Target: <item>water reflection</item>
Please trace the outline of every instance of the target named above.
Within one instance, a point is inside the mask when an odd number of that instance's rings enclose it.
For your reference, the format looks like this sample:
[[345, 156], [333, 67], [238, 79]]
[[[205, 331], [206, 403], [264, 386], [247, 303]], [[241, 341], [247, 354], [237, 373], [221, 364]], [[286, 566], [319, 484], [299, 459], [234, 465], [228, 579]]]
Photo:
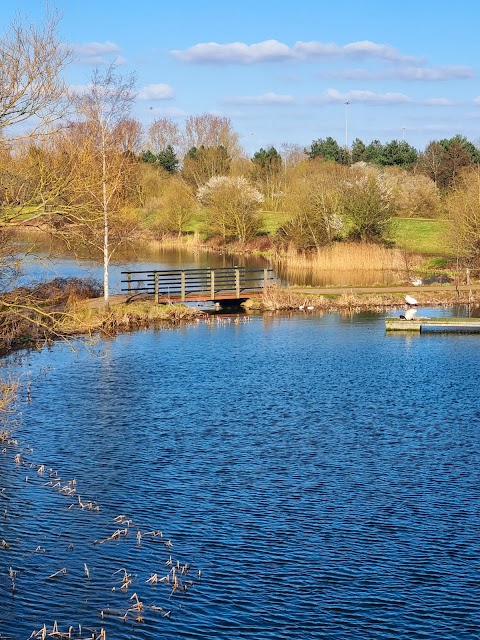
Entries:
[[[248, 269], [272, 268], [272, 264], [263, 257], [242, 254], [234, 255], [224, 252], [161, 247], [157, 242], [130, 244], [122, 248], [116, 253], [110, 268], [111, 288], [113, 293], [119, 293], [121, 289], [121, 270], [145, 270], [213, 268], [242, 266]], [[101, 255], [94, 258], [86, 253], [77, 258], [72, 257], [72, 252], [59, 240], [51, 239], [44, 235], [23, 235], [18, 236], [17, 249], [18, 254], [25, 254], [23, 273], [23, 283], [35, 280], [43, 280], [55, 277], [91, 277], [102, 281]], [[350, 286], [363, 285], [368, 286], [393, 284], [403, 280], [404, 275], [400, 269], [340, 268], [324, 270], [312, 265], [308, 268], [295, 268], [285, 263], [280, 263], [275, 266], [276, 276], [282, 284], [305, 286]]]
[[[202, 250], [161, 247], [158, 243], [134, 243], [118, 249], [109, 268], [111, 293], [121, 293], [121, 271], [136, 270], [191, 269], [242, 266], [248, 269], [262, 269], [270, 266], [268, 261], [258, 256], [234, 255], [214, 251], [210, 252]], [[103, 281], [103, 271], [101, 263], [101, 256], [92, 256], [86, 253], [76, 258], [64, 243], [57, 239], [50, 239], [45, 234], [29, 235], [23, 234], [18, 237], [16, 246], [17, 254], [24, 256], [22, 274], [19, 283], [23, 284], [37, 280], [44, 280], [56, 277], [91, 277], [99, 281]]]

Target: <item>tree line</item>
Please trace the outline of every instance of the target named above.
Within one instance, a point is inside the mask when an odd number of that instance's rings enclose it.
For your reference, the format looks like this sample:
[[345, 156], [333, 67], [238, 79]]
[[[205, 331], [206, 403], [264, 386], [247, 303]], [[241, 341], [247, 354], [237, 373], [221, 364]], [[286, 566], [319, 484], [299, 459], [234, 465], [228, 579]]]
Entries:
[[[61, 77], [72, 56], [57, 37], [58, 17], [48, 15], [43, 26], [27, 26], [16, 19], [0, 42], [0, 187], [2, 231], [19, 224], [39, 224], [64, 240], [75, 252], [81, 245], [102, 256], [104, 267], [104, 292], [108, 302], [108, 266], [117, 246], [147, 231], [160, 237], [185, 234], [195, 222], [205, 236], [245, 245], [262, 232], [264, 211], [278, 214], [280, 222], [273, 238], [274, 245], [310, 251], [335, 241], [388, 242], [394, 216], [447, 217], [455, 227], [459, 254], [471, 261], [480, 257], [480, 206], [479, 149], [462, 136], [430, 142], [421, 153], [402, 140], [364, 142], [356, 138], [350, 150], [340, 146], [333, 138], [317, 139], [307, 148], [292, 144], [262, 148], [247, 158], [229, 118], [206, 114], [189, 116], [183, 126], [169, 118], [155, 119], [146, 129], [133, 116], [135, 76], [122, 76], [115, 67], [94, 71], [88, 88], [81, 92], [69, 91]], [[4, 233], [3, 255], [8, 254], [8, 238]]]

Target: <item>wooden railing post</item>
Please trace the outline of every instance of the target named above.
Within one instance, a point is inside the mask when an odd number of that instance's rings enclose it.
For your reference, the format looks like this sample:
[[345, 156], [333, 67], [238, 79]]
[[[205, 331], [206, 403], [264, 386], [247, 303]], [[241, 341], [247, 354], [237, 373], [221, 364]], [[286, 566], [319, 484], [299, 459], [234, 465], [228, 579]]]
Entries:
[[[157, 305], [161, 301], [180, 302], [203, 300], [210, 294], [210, 299], [214, 300], [224, 294], [227, 299], [234, 296], [237, 300], [249, 289], [265, 289], [275, 278], [271, 275], [272, 269], [265, 268], [248, 271], [244, 267], [234, 266], [225, 268], [181, 269], [159, 271], [158, 270], [122, 272], [122, 292], [126, 292], [130, 295], [145, 292], [154, 295], [154, 300]], [[467, 270], [467, 282], [469, 281], [471, 272]]]
[[240, 272], [239, 268], [235, 268], [235, 283], [236, 297], [239, 298], [240, 298]]
[[181, 271], [181, 301], [184, 302], [186, 297], [186, 276], [185, 271]]
[[155, 271], [154, 276], [154, 289], [155, 303], [158, 304], [159, 302], [159, 273]]
[[211, 299], [213, 300], [215, 297], [215, 272], [216, 271], [212, 270], [210, 272], [210, 291]]

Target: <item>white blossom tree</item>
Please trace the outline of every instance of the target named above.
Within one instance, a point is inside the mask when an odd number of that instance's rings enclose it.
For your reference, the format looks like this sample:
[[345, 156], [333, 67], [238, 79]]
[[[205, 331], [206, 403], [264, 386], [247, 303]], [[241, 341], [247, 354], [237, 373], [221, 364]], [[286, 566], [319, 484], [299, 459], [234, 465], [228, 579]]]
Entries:
[[244, 176], [231, 177], [227, 176], [214, 176], [198, 190], [197, 195], [198, 200], [206, 208], [206, 221], [208, 229], [211, 233], [221, 236], [224, 242], [228, 240], [236, 240], [243, 244], [255, 236], [261, 225], [260, 207], [263, 201], [263, 196], [258, 190], [251, 186]]

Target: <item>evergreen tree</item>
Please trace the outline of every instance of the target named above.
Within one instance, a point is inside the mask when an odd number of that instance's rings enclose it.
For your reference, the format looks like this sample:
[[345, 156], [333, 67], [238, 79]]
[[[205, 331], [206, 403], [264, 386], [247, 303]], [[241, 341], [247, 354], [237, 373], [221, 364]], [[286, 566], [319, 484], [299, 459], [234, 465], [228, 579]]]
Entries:
[[141, 161], [150, 164], [154, 164], [156, 163], [157, 159], [156, 155], [149, 150], [147, 150], [141, 152], [140, 157]]
[[353, 142], [351, 152], [352, 159], [352, 163], [364, 161], [364, 158], [366, 147], [362, 140], [356, 138]]
[[349, 154], [345, 149], [339, 146], [335, 139], [329, 136], [325, 139], [320, 139], [313, 141], [309, 149], [305, 149], [305, 153], [312, 159], [319, 157], [323, 158], [325, 160], [334, 161], [343, 164], [348, 164], [349, 160]]
[[382, 144], [379, 140], [374, 140], [365, 148], [363, 160], [368, 163], [381, 164], [381, 160], [383, 156], [383, 152], [384, 148]]
[[281, 156], [275, 148], [272, 146], [265, 150], [262, 148], [253, 155], [252, 162], [260, 168], [266, 172], [277, 171], [281, 168], [282, 160]]
[[418, 159], [418, 154], [415, 148], [414, 148], [405, 141], [392, 140], [392, 141], [383, 146], [383, 151], [379, 159], [379, 163], [385, 166], [400, 166], [404, 168], [409, 168], [413, 166]]
[[179, 165], [179, 161], [171, 145], [168, 145], [165, 149], [161, 150], [157, 155], [157, 161], [158, 165], [162, 166], [166, 171], [170, 173], [174, 173], [178, 169]]

